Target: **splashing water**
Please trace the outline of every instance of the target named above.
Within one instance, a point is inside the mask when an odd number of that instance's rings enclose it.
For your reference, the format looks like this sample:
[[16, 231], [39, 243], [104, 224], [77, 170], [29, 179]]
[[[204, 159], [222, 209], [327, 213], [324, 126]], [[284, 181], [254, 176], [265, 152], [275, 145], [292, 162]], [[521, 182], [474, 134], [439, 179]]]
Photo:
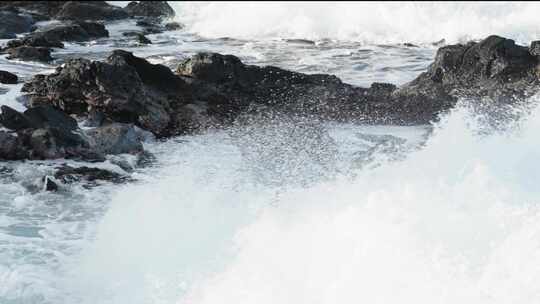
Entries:
[[339, 3], [331, 2], [306, 3], [298, 2], [258, 2], [254, 3], [238, 2], [210, 2], [206, 3], [188, 2], [171, 2], [177, 13], [179, 21], [186, 23], [191, 31], [207, 37], [228, 37], [249, 39], [278, 38], [331, 39], [360, 41], [364, 43], [387, 44], [408, 42], [417, 43], [432, 43], [445, 38], [449, 44], [472, 39], [480, 39], [492, 34], [497, 34], [526, 43], [539, 38], [536, 14], [540, 4], [536, 3], [509, 3], [499, 2], [459, 3], [434, 3], [396, 2], [392, 3], [356, 2]]
[[[436, 126], [424, 147], [398, 162], [388, 162], [372, 170], [355, 170], [355, 175], [345, 175], [307, 185], [274, 186], [257, 180], [258, 170], [272, 170], [272, 166], [256, 166], [247, 171], [243, 169], [255, 165], [225, 132], [188, 139], [160, 170], [160, 178], [148, 184], [128, 187], [118, 195], [100, 227], [96, 243], [87, 250], [80, 266], [71, 269], [75, 279], [66, 284], [80, 303], [339, 303], [347, 302], [386, 303], [535, 303], [539, 301], [540, 223], [538, 203], [539, 197], [540, 148], [535, 130], [540, 127], [538, 108], [521, 125], [508, 132], [482, 136], [475, 131], [479, 129], [467, 108], [462, 107], [452, 113]], [[304, 159], [304, 166], [317, 165], [314, 157], [306, 158], [305, 153], [315, 155], [321, 152], [314, 143], [286, 156]], [[278, 154], [273, 158], [260, 158], [255, 161], [281, 162]], [[272, 133], [275, 143], [287, 143], [291, 138], [281, 138]], [[248, 139], [244, 145], [258, 145], [261, 141]], [[334, 144], [343, 150], [344, 141], [337, 138]], [[353, 134], [362, 130], [348, 130]]]

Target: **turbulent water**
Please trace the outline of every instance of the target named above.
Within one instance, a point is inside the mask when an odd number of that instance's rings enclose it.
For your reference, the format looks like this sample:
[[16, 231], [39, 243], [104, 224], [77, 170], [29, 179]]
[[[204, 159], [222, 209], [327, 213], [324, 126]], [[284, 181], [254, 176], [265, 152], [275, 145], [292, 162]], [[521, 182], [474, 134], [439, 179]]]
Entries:
[[[145, 148], [156, 156], [154, 163], [136, 169], [132, 176], [137, 181], [121, 185], [105, 184], [90, 188], [75, 184], [55, 193], [42, 192], [40, 178], [65, 161], [4, 162], [0, 166], [0, 303], [92, 304], [245, 303], [540, 303], [540, 147], [538, 140], [540, 109], [536, 109], [537, 97], [530, 99], [531, 107], [521, 120], [500, 126], [495, 130], [464, 103], [435, 125], [411, 127], [324, 124], [288, 117], [254, 118], [255, 123], [195, 136], [176, 137], [165, 142], [145, 142]], [[536, 4], [479, 3], [406, 4], [343, 3], [337, 4], [277, 3], [174, 3], [179, 21], [187, 25], [184, 30], [148, 36], [155, 44], [141, 47], [120, 34], [136, 27], [130, 21], [107, 25], [112, 37], [84, 45], [68, 44], [65, 50], [56, 50], [57, 64], [72, 56], [101, 59], [118, 47], [171, 67], [199, 50], [235, 54], [248, 63], [277, 66], [307, 73], [333, 73], [347, 82], [365, 86], [376, 80], [402, 84], [412, 79], [432, 61], [436, 48], [431, 43], [444, 38], [448, 44], [498, 33], [526, 43], [538, 38]], [[25, 78], [52, 71], [54, 66], [9, 61], [1, 57], [0, 66]], [[17, 99], [21, 85], [3, 86], [0, 103], [23, 109]], [[121, 172], [117, 159], [113, 158], [98, 166]], [[133, 162], [132, 158], [122, 155], [122, 161]]]

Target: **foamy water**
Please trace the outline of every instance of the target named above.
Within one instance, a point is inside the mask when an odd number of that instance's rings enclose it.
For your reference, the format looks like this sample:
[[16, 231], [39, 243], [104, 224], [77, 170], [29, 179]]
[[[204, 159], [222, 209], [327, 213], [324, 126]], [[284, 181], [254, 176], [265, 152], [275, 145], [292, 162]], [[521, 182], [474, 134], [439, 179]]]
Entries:
[[[145, 148], [156, 155], [156, 162], [133, 173], [136, 182], [120, 185], [105, 184], [89, 190], [74, 184], [53, 195], [39, 190], [39, 178], [61, 162], [2, 163], [0, 174], [0, 303], [5, 304], [88, 304], [317, 303], [492, 303], [540, 303], [540, 187], [540, 147], [537, 134], [540, 124], [537, 96], [530, 99], [530, 113], [510, 125], [485, 120], [462, 105], [436, 125], [411, 127], [322, 124], [283, 116], [254, 124], [206, 134], [145, 143]], [[112, 37], [85, 45], [71, 44], [55, 53], [59, 63], [70, 57], [102, 58], [119, 46], [173, 69], [178, 61], [202, 49], [239, 55], [245, 62], [262, 65], [270, 64], [308, 73], [330, 72], [353, 84], [367, 85], [375, 80], [406, 83], [427, 67], [437, 49], [429, 44], [444, 37], [449, 42], [480, 38], [489, 34], [506, 35], [527, 44], [538, 36], [534, 10], [538, 4], [518, 3], [426, 3], [321, 3], [172, 3], [186, 30], [148, 36], [157, 43], [142, 47], [121, 36], [121, 31], [134, 28], [134, 21], [108, 25]], [[38, 72], [50, 72], [52, 66], [8, 61], [0, 57], [0, 69], [9, 69], [27, 78]], [[21, 85], [9, 85], [7, 94], [0, 95], [0, 103], [24, 109], [17, 99]], [[289, 43], [286, 38], [314, 39], [316, 44]], [[121, 172], [110, 160], [100, 166]], [[403, 47], [402, 42], [420, 43], [420, 47]]]
[[539, 3], [528, 3], [480, 2], [476, 3], [404, 2], [383, 3], [371, 2], [347, 2], [343, 3], [323, 2], [312, 3], [292, 2], [254, 2], [250, 3], [238, 2], [210, 2], [204, 3], [176, 2], [172, 4], [178, 13], [177, 19], [187, 24], [192, 31], [211, 37], [227, 37], [251, 39], [276, 38], [334, 39], [359, 41], [365, 43], [382, 44], [410, 42], [417, 43], [430, 43], [444, 39], [451, 43], [474, 39], [480, 39], [495, 33], [527, 43], [539, 38], [540, 31], [537, 25], [535, 12], [539, 7]]

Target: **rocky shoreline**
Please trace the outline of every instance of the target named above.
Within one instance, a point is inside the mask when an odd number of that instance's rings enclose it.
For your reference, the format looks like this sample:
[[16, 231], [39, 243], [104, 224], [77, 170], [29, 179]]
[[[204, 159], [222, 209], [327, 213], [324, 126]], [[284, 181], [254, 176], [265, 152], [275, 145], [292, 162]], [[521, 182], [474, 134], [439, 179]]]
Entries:
[[[107, 155], [126, 153], [144, 155], [142, 140], [147, 137], [166, 138], [178, 135], [197, 133], [212, 128], [225, 128], [234, 124], [238, 118], [246, 113], [272, 111], [298, 116], [314, 117], [320, 120], [372, 124], [418, 125], [436, 121], [441, 114], [453, 108], [461, 97], [480, 100], [491, 105], [520, 103], [538, 91], [540, 42], [532, 42], [530, 47], [519, 46], [512, 40], [497, 36], [490, 36], [480, 41], [440, 47], [430, 68], [412, 81], [400, 87], [389, 83], [374, 83], [369, 87], [360, 87], [343, 83], [337, 76], [322, 74], [304, 74], [270, 66], [245, 65], [237, 56], [212, 53], [199, 53], [181, 62], [175, 70], [159, 64], [153, 64], [126, 51], [116, 49], [104, 61], [94, 61], [82, 58], [69, 60], [49, 75], [37, 75], [25, 82], [23, 88], [26, 111], [22, 113], [6, 106], [1, 107], [0, 125], [6, 129], [0, 132], [0, 160], [11, 160], [72, 158], [88, 161], [103, 161]], [[180, 23], [168, 22], [175, 12], [165, 1], [133, 2], [123, 9], [100, 1], [51, 1], [6, 1], [1, 3], [0, 37], [12, 39], [0, 50], [14, 59], [47, 62], [53, 59], [53, 48], [62, 48], [64, 42], [90, 40], [109, 35], [104, 22], [135, 17], [142, 31], [123, 33], [144, 43], [152, 43], [143, 35], [181, 28]], [[17, 83], [17, 76], [0, 70], [0, 83]], [[36, 21], [57, 20], [61, 22], [36, 28]], [[28, 33], [19, 39], [16, 34]]]

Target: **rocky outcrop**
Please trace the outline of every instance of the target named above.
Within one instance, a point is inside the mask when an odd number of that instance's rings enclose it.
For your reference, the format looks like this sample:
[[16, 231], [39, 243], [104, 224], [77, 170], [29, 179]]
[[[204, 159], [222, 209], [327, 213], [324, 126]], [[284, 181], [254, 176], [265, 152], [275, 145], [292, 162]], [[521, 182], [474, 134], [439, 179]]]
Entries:
[[5, 84], [16, 84], [18, 81], [18, 77], [14, 74], [6, 71], [0, 70], [0, 83]]
[[79, 21], [90, 20], [115, 20], [124, 19], [129, 17], [128, 13], [119, 7], [108, 4], [106, 1], [67, 1], [62, 7], [55, 16], [55, 19], [62, 20], [75, 20]]
[[84, 167], [75, 167], [64, 165], [57, 169], [57, 170], [54, 174], [54, 178], [64, 184], [71, 184], [75, 182], [89, 182], [92, 184], [98, 181], [109, 181], [115, 183], [121, 183], [127, 180], [129, 178], [122, 175], [114, 172], [103, 169], [83, 166]]
[[7, 160], [15, 160], [24, 159], [26, 154], [24, 150], [20, 147], [20, 140], [16, 136], [5, 131], [0, 131], [0, 159]]
[[236, 56], [211, 53], [199, 53], [181, 63], [174, 74], [165, 66], [152, 64], [125, 51], [114, 51], [105, 61], [71, 60], [50, 75], [39, 75], [25, 84], [23, 90], [29, 94], [31, 106], [50, 104], [70, 114], [88, 117], [95, 126], [105, 122], [132, 123], [161, 137], [194, 132], [201, 129], [231, 125], [241, 113], [270, 110], [331, 121], [397, 124], [425, 124], [437, 119], [439, 114], [452, 108], [460, 98], [487, 99], [494, 103], [520, 101], [536, 92], [539, 87], [537, 71], [538, 63], [534, 45], [529, 48], [516, 45], [512, 40], [491, 36], [481, 41], [444, 47], [439, 50], [433, 64], [413, 81], [401, 87], [385, 83], [374, 83], [368, 88], [352, 86], [331, 75], [298, 73], [270, 66], [263, 67], [245, 64]]
[[167, 18], [171, 18], [175, 16], [175, 12], [173, 8], [165, 1], [143, 1], [135, 2], [137, 1], [132, 1], [125, 7], [125, 11], [132, 17], [141, 17], [162, 19]]
[[45, 76], [37, 76], [23, 87], [23, 91], [30, 93], [30, 102], [32, 106], [40, 104], [52, 104], [69, 114], [84, 115], [94, 112], [103, 113], [106, 118], [112, 121], [124, 123], [134, 123], [144, 129], [150, 131], [159, 136], [165, 136], [175, 133], [174, 119], [171, 115], [176, 107], [187, 103], [191, 97], [189, 86], [179, 77], [173, 74], [171, 70], [161, 65], [154, 65], [125, 51], [114, 51], [104, 62], [81, 59], [70, 60], [62, 67], [57, 68], [55, 73]]
[[[423, 73], [412, 82], [400, 89], [399, 93], [407, 97], [411, 93], [418, 95], [416, 92], [436, 92], [441, 91], [455, 98], [464, 97], [486, 97], [494, 101], [505, 102], [511, 102], [525, 98], [536, 92], [539, 82], [537, 66], [539, 62], [538, 57], [530, 53], [527, 47], [516, 45], [515, 41], [497, 36], [490, 36], [479, 42], [471, 42], [467, 44], [450, 45], [440, 48], [437, 53], [434, 61], [429, 67], [427, 72]], [[436, 98], [438, 93], [434, 93]]]
[[54, 17], [60, 10], [67, 1], [0, 1], [0, 9], [3, 11], [8, 10], [17, 11], [21, 11], [29, 13], [36, 14], [43, 17], [40, 19], [50, 19]]
[[43, 47], [52, 47], [63, 48], [63, 41], [74, 42], [81, 42], [99, 38], [108, 37], [109, 33], [103, 24], [92, 22], [69, 22], [62, 24], [56, 24], [44, 27], [28, 35], [21, 39], [8, 41], [6, 49], [22, 46]]
[[79, 21], [90, 20], [116, 20], [129, 18], [129, 14], [124, 9], [110, 4], [105, 1], [2, 1], [0, 4], [0, 10], [13, 10], [28, 13], [36, 19], [41, 20], [55, 19], [62, 20], [75, 20]]
[[73, 118], [49, 105], [44, 105], [30, 108], [22, 113], [6, 106], [1, 106], [0, 124], [16, 133], [17, 137], [6, 132], [2, 133], [0, 140], [6, 148], [0, 151], [0, 159], [42, 159], [75, 158], [89, 160], [104, 160], [105, 155], [128, 153], [135, 154], [143, 152], [141, 140], [132, 125], [126, 125], [114, 124], [84, 131], [78, 128], [77, 122]]
[[125, 154], [123, 153], [136, 154], [142, 152], [143, 148], [141, 141], [133, 125], [125, 124], [116, 123], [104, 126], [93, 129], [86, 132], [86, 136], [90, 139], [90, 143], [94, 151], [103, 155], [112, 154]]
[[6, 50], [7, 54], [10, 55], [6, 58], [11, 59], [19, 59], [25, 61], [31, 61], [48, 62], [54, 60], [51, 56], [51, 49], [43, 47], [21, 46], [17, 46], [19, 47], [10, 48]]
[[177, 22], [169, 22], [164, 25], [166, 30], [171, 31], [179, 30], [183, 28], [184, 26], [181, 24]]
[[16, 37], [16, 34], [33, 31], [34, 22], [31, 16], [25, 14], [21, 14], [16, 11], [10, 10], [0, 10], [0, 39], [11, 39]]
[[151, 40], [146, 37], [143, 33], [132, 31], [128, 32], [123, 33], [124, 36], [129, 37], [134, 37], [139, 44], [152, 44]]

